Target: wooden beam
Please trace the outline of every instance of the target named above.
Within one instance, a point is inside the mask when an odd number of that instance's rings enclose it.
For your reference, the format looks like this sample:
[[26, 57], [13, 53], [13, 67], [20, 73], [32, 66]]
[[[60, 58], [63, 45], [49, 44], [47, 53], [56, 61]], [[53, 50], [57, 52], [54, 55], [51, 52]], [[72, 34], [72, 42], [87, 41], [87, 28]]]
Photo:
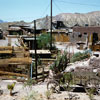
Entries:
[[12, 46], [0, 46], [0, 50], [12, 50]]
[[1, 76], [2, 75], [6, 75], [15, 76], [23, 77], [27, 77], [27, 75], [23, 74], [16, 73], [3, 71], [0, 71]]
[[16, 58], [4, 59], [0, 59], [0, 65], [6, 65], [10, 64], [15, 65], [27, 65], [32, 63], [32, 58], [28, 57], [23, 57], [25, 58]]
[[11, 78], [8, 76], [0, 76], [0, 80], [16, 80], [18, 82], [26, 82], [26, 80], [24, 79], [19, 79]]
[[[38, 60], [45, 61], [55, 61], [57, 59], [46, 58], [48, 59], [42, 58], [41, 58]], [[34, 61], [35, 61], [35, 59], [31, 59]]]
[[12, 50], [2, 50], [4, 51], [0, 51], [0, 54], [12, 54]]

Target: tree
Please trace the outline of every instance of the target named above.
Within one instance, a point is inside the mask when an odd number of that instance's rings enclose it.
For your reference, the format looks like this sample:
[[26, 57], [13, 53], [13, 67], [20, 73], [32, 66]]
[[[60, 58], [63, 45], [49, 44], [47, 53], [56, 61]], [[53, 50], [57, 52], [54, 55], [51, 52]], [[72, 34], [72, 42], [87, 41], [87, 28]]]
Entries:
[[[37, 42], [39, 50], [40, 48], [45, 49], [50, 49], [50, 40], [51, 42], [50, 38], [50, 34], [43, 33], [43, 35], [42, 33], [39, 37], [38, 35], [38, 41]], [[53, 41], [54, 43], [54, 38], [52, 39]]]

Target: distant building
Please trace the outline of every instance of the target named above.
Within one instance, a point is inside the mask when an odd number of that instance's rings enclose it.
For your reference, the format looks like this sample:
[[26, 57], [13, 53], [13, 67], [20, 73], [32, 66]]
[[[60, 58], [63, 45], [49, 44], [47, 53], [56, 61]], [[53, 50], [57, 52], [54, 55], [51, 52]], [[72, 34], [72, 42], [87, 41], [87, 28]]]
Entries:
[[[68, 30], [64, 29], [66, 30], [62, 29], [64, 30], [59, 29], [61, 30], [58, 29], [56, 29], [52, 31], [52, 35], [54, 38], [56, 43], [57, 42], [69, 42], [69, 37]], [[50, 33], [50, 31], [47, 32]]]
[[52, 23], [53, 29], [65, 29], [68, 28], [64, 25], [63, 21], [53, 21]]
[[9, 35], [26, 35], [30, 32], [33, 32], [33, 29], [26, 25], [9, 25], [8, 27], [8, 31]]
[[8, 26], [8, 30], [7, 30], [9, 35], [7, 35], [8, 41], [8, 45], [11, 46], [20, 46], [20, 40], [19, 42], [20, 38], [20, 37], [25, 36], [27, 36], [30, 31], [29, 27], [28, 29], [29, 26], [23, 25], [10, 25]]
[[99, 27], [93, 26], [87, 26], [83, 27], [74, 27], [73, 29], [73, 33], [70, 40], [73, 42], [74, 41], [75, 42], [79, 42], [80, 41], [86, 43], [87, 41], [88, 44], [87, 45], [94, 50], [98, 51], [99, 49], [100, 51], [100, 27], [98, 26]]
[[[63, 21], [53, 21], [52, 24], [52, 35], [54, 38], [56, 43], [57, 42], [69, 42], [69, 32], [72, 32], [72, 30], [71, 30], [67, 27], [64, 25]], [[48, 30], [47, 33], [50, 33], [50, 30]]]

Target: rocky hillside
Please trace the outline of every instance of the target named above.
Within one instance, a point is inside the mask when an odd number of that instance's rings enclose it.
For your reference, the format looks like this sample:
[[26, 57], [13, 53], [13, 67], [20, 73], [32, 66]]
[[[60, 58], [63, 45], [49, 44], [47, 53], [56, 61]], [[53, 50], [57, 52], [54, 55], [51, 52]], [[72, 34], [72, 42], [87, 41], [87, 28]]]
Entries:
[[[71, 27], [77, 24], [81, 26], [85, 26], [83, 25], [87, 24], [91, 26], [96, 26], [100, 25], [100, 11], [94, 11], [96, 12], [82, 13], [62, 13], [53, 17], [53, 20], [56, 21], [63, 21], [64, 23], [67, 27]], [[47, 24], [49, 28], [50, 24], [50, 17], [44, 17], [46, 18], [38, 19], [37, 21], [39, 28], [40, 26], [43, 27], [47, 27]]]
[[55, 20], [59, 20], [64, 21], [65, 25], [68, 26], [74, 26], [75, 24], [79, 24], [80, 26], [84, 26], [86, 24], [91, 25], [89, 26], [93, 25], [97, 25], [95, 26], [100, 25], [100, 11], [95, 11], [97, 12], [92, 12], [81, 14], [83, 13], [73, 13], [75, 14], [71, 13], [63, 13], [55, 16], [54, 18]]

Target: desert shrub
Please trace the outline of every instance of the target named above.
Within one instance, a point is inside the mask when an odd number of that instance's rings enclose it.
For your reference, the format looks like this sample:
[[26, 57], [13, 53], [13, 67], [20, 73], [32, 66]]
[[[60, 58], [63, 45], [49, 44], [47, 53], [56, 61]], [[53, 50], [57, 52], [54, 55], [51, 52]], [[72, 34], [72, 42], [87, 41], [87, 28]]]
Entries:
[[51, 99], [50, 98], [52, 94], [52, 91], [48, 90], [45, 92], [45, 94], [47, 99]]
[[39, 93], [34, 91], [30, 91], [32, 92], [29, 92], [29, 94], [20, 100], [43, 100], [43, 99]]
[[65, 82], [69, 84], [70, 83], [72, 83], [72, 75], [70, 71], [69, 73], [65, 73], [63, 76], [65, 80]]
[[94, 95], [96, 92], [96, 88], [92, 87], [94, 88], [87, 89], [89, 90], [87, 92], [90, 100], [93, 100], [94, 96]]
[[11, 97], [13, 94], [12, 92], [14, 88], [16, 83], [14, 81], [14, 83], [10, 85], [8, 83], [7, 87], [10, 92]]
[[24, 83], [24, 87], [29, 86], [29, 87], [36, 83], [36, 81], [31, 79], [29, 79]]
[[81, 61], [82, 60], [90, 57], [90, 54], [87, 52], [82, 52], [84, 53], [79, 52], [77, 53], [76, 53], [72, 56], [71, 61], [72, 62]]
[[23, 88], [24, 88], [27, 94], [27, 97], [29, 95], [29, 91], [32, 91], [32, 85], [36, 83], [36, 81], [31, 79], [29, 79], [25, 82], [24, 83]]

